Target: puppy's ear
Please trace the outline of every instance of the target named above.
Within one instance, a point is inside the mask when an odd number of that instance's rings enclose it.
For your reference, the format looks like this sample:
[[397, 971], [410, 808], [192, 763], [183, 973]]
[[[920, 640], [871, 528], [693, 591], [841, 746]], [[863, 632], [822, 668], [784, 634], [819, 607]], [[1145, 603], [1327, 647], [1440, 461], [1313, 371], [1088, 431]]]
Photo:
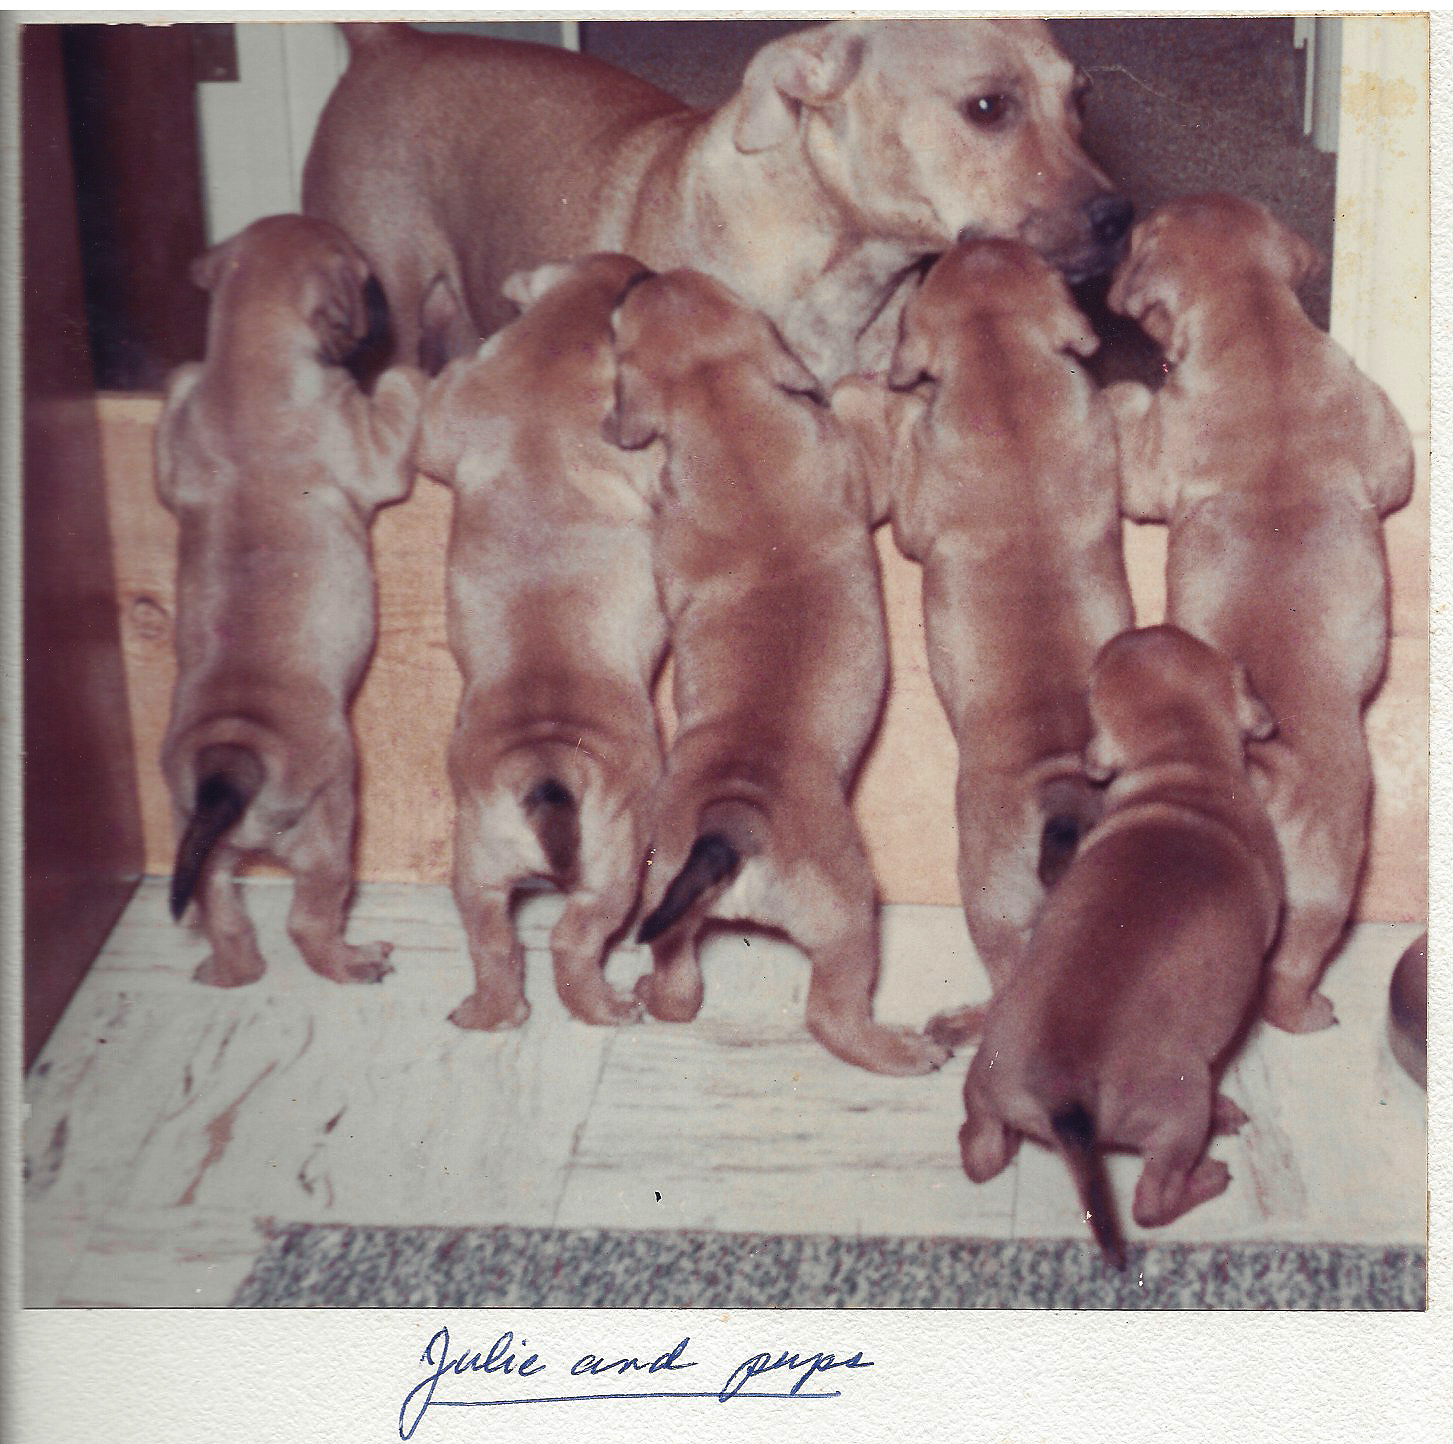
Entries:
[[191, 281], [202, 290], [211, 291], [219, 281], [231, 258], [231, 241], [220, 243], [210, 248], [192, 261], [189, 271]]
[[1175, 337], [1175, 317], [1179, 308], [1179, 292], [1173, 276], [1165, 264], [1158, 245], [1143, 233], [1133, 239], [1130, 254], [1117, 270], [1105, 300], [1110, 309], [1136, 320], [1150, 337], [1160, 345], [1173, 365], [1183, 359]]
[[1276, 734], [1277, 724], [1270, 711], [1255, 691], [1250, 681], [1245, 665], [1239, 662], [1234, 665], [1234, 680], [1237, 722], [1245, 738], [1249, 740], [1266, 740]]
[[1299, 234], [1273, 218], [1273, 232], [1278, 271], [1292, 288], [1297, 289], [1304, 283], [1322, 274], [1326, 267], [1326, 258]]
[[617, 369], [614, 405], [603, 422], [602, 433], [606, 440], [625, 450], [641, 450], [656, 439], [662, 428], [653, 387], [639, 367], [629, 363], [621, 363]]
[[1101, 730], [1092, 737], [1085, 750], [1083, 757], [1083, 766], [1086, 777], [1093, 783], [1108, 783], [1119, 772], [1120, 767], [1108, 734]]
[[1055, 349], [1065, 351], [1082, 358], [1093, 356], [1100, 347], [1100, 339], [1087, 317], [1075, 306], [1064, 287], [1064, 295], [1060, 298], [1054, 314], [1051, 334]]
[[573, 269], [574, 262], [549, 262], [534, 268], [519, 270], [507, 277], [501, 287], [502, 294], [522, 311], [527, 310], [552, 288], [566, 278]]
[[335, 364], [343, 362], [368, 330], [369, 318], [364, 288], [368, 275], [367, 265], [360, 256], [340, 255], [318, 271], [317, 298], [309, 314], [309, 322], [319, 340], [320, 354], [325, 362]]
[[819, 107], [839, 95], [856, 75], [862, 62], [864, 39], [841, 23], [822, 26], [785, 37], [759, 50], [748, 67], [737, 99], [738, 111], [733, 137], [738, 150], [751, 155], [786, 143], [794, 134], [801, 107]]

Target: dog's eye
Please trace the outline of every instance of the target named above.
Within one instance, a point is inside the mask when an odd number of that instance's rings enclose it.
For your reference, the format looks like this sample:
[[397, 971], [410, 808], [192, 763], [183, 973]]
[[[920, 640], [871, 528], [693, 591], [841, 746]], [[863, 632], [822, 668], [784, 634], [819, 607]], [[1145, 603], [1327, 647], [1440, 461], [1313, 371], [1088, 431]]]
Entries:
[[962, 108], [967, 119], [976, 126], [990, 128], [997, 126], [1004, 120], [1010, 110], [1010, 98], [1001, 92], [974, 97], [967, 101]]

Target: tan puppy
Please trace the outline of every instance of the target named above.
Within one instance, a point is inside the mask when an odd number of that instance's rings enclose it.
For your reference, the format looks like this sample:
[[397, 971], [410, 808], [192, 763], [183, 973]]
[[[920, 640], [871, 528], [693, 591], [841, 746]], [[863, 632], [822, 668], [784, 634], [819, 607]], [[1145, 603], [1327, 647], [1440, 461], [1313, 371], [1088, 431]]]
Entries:
[[1025, 1133], [1062, 1152], [1073, 1174], [1095, 1236], [1112, 1261], [1123, 1264], [1123, 1251], [1100, 1149], [1133, 1148], [1145, 1157], [1132, 1212], [1142, 1227], [1167, 1223], [1227, 1188], [1229, 1171], [1205, 1153], [1213, 1125], [1226, 1132], [1245, 1120], [1233, 1103], [1216, 1096], [1214, 1077], [1251, 1011], [1278, 920], [1282, 880], [1275, 833], [1247, 780], [1243, 739], [1268, 736], [1274, 725], [1235, 664], [1175, 627], [1157, 627], [1123, 634], [1107, 645], [1094, 668], [1089, 703], [1095, 729], [1086, 764], [1110, 781], [1105, 813], [1048, 899], [1022, 964], [989, 1008], [983, 1038], [965, 1081], [967, 1119], [960, 1136], [964, 1168], [979, 1183], [1004, 1169]]
[[881, 708], [886, 684], [886, 640], [879, 580], [867, 526], [867, 492], [841, 424], [815, 394], [813, 378], [781, 343], [766, 318], [742, 305], [724, 286], [696, 272], [676, 272], [640, 284], [623, 301], [614, 323], [620, 361], [615, 436], [626, 447], [664, 438], [667, 457], [657, 535], [657, 569], [673, 637], [678, 728], [654, 809], [654, 849], [640, 939], [654, 944], [656, 970], [639, 983], [639, 993], [658, 1019], [694, 1018], [703, 997], [696, 942], [707, 916], [749, 920], [786, 932], [810, 958], [807, 1027], [836, 1056], [877, 1072], [921, 1073], [940, 1065], [947, 1052], [924, 1036], [874, 1024], [870, 1006], [879, 962], [875, 886], [845, 795]]
[[351, 883], [357, 758], [347, 712], [375, 642], [376, 604], [367, 528], [376, 507], [407, 495], [422, 376], [400, 367], [382, 375], [370, 400], [339, 363], [365, 331], [367, 263], [333, 226], [292, 215], [258, 221], [196, 262], [193, 278], [212, 292], [205, 361], [180, 368], [170, 382], [157, 440], [158, 492], [179, 523], [176, 643], [178, 674], [162, 762], [183, 827], [170, 898], [178, 918], [200, 883], [201, 922], [214, 953], [196, 972], [198, 981], [229, 987], [255, 981], [266, 968], [233, 877], [242, 854], [263, 852], [285, 865], [296, 879], [288, 930], [310, 968], [337, 982], [378, 981], [388, 970], [389, 943], [349, 946], [342, 936]]
[[854, 367], [854, 341], [882, 308], [910, 263], [966, 234], [1020, 237], [1074, 277], [1108, 270], [1118, 256], [1133, 210], [1080, 148], [1080, 109], [1088, 86], [1037, 20], [847, 20], [787, 35], [756, 54], [736, 95], [717, 111], [699, 112], [614, 66], [556, 48], [366, 23], [345, 26], [352, 60], [323, 114], [304, 174], [304, 208], [356, 234], [382, 279], [397, 322], [402, 357], [418, 355], [421, 315], [430, 353], [462, 354], [509, 317], [499, 298], [500, 283], [513, 270], [596, 250], [626, 251], [656, 269], [691, 265], [718, 277], [776, 320], [812, 370], [828, 382]]
[[1078, 359], [1093, 353], [1098, 341], [1058, 275], [1030, 249], [1011, 241], [964, 243], [941, 258], [908, 305], [890, 379], [896, 387], [917, 386], [927, 403], [900, 427], [890, 479], [892, 527], [901, 551], [924, 564], [924, 610], [931, 675], [960, 747], [957, 804], [960, 884], [971, 934], [996, 990], [1003, 988], [1023, 951], [1044, 896], [1100, 812], [1101, 795], [1084, 776], [1081, 758], [1090, 733], [1084, 695], [1093, 661], [1104, 643], [1133, 623], [1121, 548], [1114, 435], [1110, 415]]
[[1334, 1023], [1333, 1007], [1316, 985], [1343, 932], [1365, 853], [1371, 778], [1361, 713], [1384, 671], [1388, 627], [1386, 567], [1379, 518], [1409, 500], [1414, 458], [1406, 426], [1387, 398], [1302, 311], [1292, 289], [1319, 261], [1314, 252], [1261, 207], [1227, 195], [1173, 201], [1137, 230], [1131, 254], [1109, 292], [1112, 307], [1136, 318], [1165, 350], [1171, 374], [1156, 395], [1128, 382], [1109, 389], [1120, 441], [1123, 507], [1130, 516], [1169, 522], [1168, 618], [1242, 662], [1279, 723], [1277, 739], [1253, 751], [1254, 775], [1265, 790], [1287, 869], [1287, 916], [1273, 961], [1264, 1015], [1282, 1029], [1305, 1032]]
[[661, 770], [661, 746], [649, 688], [665, 647], [665, 625], [653, 575], [649, 501], [661, 460], [625, 453], [605, 440], [601, 429], [614, 401], [613, 307], [640, 266], [625, 256], [599, 255], [517, 276], [506, 287], [525, 314], [468, 358], [452, 363], [430, 390], [420, 433], [419, 468], [452, 486], [455, 500], [448, 556], [448, 630], [464, 688], [448, 761], [457, 802], [453, 891], [467, 931], [476, 991], [450, 1015], [461, 1028], [518, 1027], [530, 1013], [523, 989], [523, 955], [510, 918], [515, 894], [532, 885], [557, 885], [570, 897], [551, 939], [558, 993], [574, 1016], [599, 1025], [637, 1018], [640, 1005], [608, 988], [602, 972], [604, 952], [635, 906], [645, 853], [644, 807]]

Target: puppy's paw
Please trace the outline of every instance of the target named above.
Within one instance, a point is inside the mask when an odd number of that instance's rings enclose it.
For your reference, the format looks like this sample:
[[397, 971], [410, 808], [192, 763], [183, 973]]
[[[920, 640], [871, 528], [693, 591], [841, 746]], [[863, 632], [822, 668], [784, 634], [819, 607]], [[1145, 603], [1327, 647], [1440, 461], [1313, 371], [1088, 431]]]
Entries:
[[1275, 1027], [1294, 1034], [1315, 1032], [1336, 1025], [1337, 1021], [1333, 1004], [1325, 994], [1314, 991], [1309, 994], [1296, 987], [1280, 987], [1274, 979], [1268, 990], [1262, 1009], [1263, 1017]]
[[634, 986], [634, 995], [654, 1019], [665, 1022], [691, 1022], [698, 1015], [703, 999], [703, 990], [699, 979], [689, 980], [689, 985], [670, 986], [659, 972], [649, 972], [638, 978]]
[[951, 1053], [958, 1048], [976, 1039], [981, 1035], [988, 1010], [987, 1004], [965, 1006], [937, 1014], [928, 1021], [925, 1031], [929, 1037]]
[[874, 1040], [873, 1061], [863, 1064], [872, 1071], [899, 1076], [913, 1076], [931, 1073], [943, 1066], [951, 1055], [951, 1049], [931, 1036], [908, 1029], [879, 1028], [875, 1030], [882, 1037]]
[[238, 959], [223, 960], [214, 954], [203, 961], [193, 972], [193, 980], [204, 985], [221, 988], [232, 988], [249, 985], [259, 980], [265, 972], [265, 965], [260, 956]]
[[529, 1005], [522, 996], [514, 999], [491, 998], [475, 992], [451, 1012], [448, 1020], [459, 1028], [472, 1031], [498, 1031], [517, 1028], [523, 1025], [530, 1015]]
[[1213, 1134], [1224, 1136], [1235, 1135], [1249, 1120], [1248, 1115], [1235, 1102], [1225, 1095], [1217, 1093], [1213, 1101], [1212, 1126]]
[[604, 987], [587, 999], [561, 997], [572, 1015], [588, 1024], [600, 1026], [616, 1026], [640, 1022], [644, 1011], [643, 1003], [634, 995], [621, 993], [608, 987]]

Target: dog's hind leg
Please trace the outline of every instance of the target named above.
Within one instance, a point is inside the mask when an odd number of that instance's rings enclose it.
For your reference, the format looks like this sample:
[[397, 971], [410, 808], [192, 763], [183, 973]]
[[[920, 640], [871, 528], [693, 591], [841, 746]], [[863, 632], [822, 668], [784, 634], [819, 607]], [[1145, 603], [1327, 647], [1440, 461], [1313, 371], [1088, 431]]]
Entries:
[[551, 934], [550, 942], [557, 993], [571, 1013], [589, 1024], [608, 1025], [637, 1021], [641, 1015], [641, 1003], [635, 996], [619, 993], [607, 983], [603, 972], [604, 956], [609, 941], [622, 930], [634, 906], [639, 865], [624, 875], [610, 880], [599, 892], [582, 891], [571, 894], [566, 909]]
[[351, 767], [345, 779], [326, 785], [285, 838], [277, 853], [295, 877], [294, 896], [288, 919], [288, 931], [308, 966], [320, 975], [338, 983], [375, 983], [393, 970], [386, 960], [393, 946], [389, 943], [349, 944], [344, 939], [345, 915], [353, 884], [351, 860], [355, 810]]
[[255, 931], [245, 909], [235, 875], [237, 855], [233, 849], [222, 847], [214, 853], [204, 878], [198, 900], [200, 925], [212, 948], [211, 955], [198, 966], [193, 975], [195, 981], [211, 986], [227, 988], [250, 984], [263, 976], [267, 966], [258, 948]]
[[[851, 819], [844, 805], [831, 878], [818, 875], [812, 907], [796, 909], [787, 931], [809, 957], [812, 970], [806, 1006], [806, 1025], [815, 1038], [835, 1056], [870, 1071], [895, 1075], [925, 1074], [938, 1068], [950, 1057], [949, 1049], [924, 1033], [881, 1025], [872, 1019], [872, 1000], [879, 968], [879, 943], [875, 889], [867, 860], [851, 830]], [[818, 872], [809, 863], [800, 873]]]
[[1213, 1122], [1213, 1091], [1208, 1070], [1187, 1067], [1186, 1074], [1165, 1085], [1158, 1096], [1145, 1098], [1145, 1106], [1156, 1110], [1156, 1120], [1137, 1145], [1146, 1163], [1136, 1187], [1133, 1206], [1133, 1219], [1143, 1227], [1163, 1226], [1226, 1190], [1231, 1178], [1226, 1163], [1205, 1156]]
[[698, 953], [696, 927], [688, 926], [670, 932], [652, 944], [653, 970], [637, 979], [634, 992], [653, 1017], [661, 1021], [684, 1022], [693, 1020], [699, 1012], [704, 996], [704, 984]]

